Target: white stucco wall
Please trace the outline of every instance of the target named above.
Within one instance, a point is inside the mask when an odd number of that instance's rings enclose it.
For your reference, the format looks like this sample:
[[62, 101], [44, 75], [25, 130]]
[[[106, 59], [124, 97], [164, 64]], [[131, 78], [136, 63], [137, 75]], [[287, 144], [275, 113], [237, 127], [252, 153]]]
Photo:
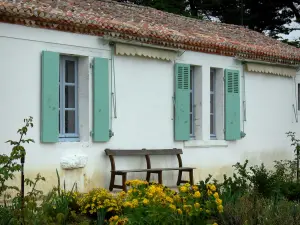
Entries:
[[[17, 138], [16, 129], [20, 127], [24, 118], [30, 116], [34, 118], [34, 128], [29, 131], [28, 137], [35, 139], [36, 143], [28, 145], [26, 160], [26, 175], [32, 177], [39, 172], [48, 180], [42, 187], [45, 191], [57, 183], [55, 169], [58, 169], [62, 179], [66, 181], [67, 187], [71, 187], [75, 181], [82, 192], [94, 187], [108, 187], [110, 176], [110, 165], [108, 157], [104, 153], [104, 148], [134, 149], [149, 148], [183, 148], [183, 162], [185, 166], [196, 166], [195, 181], [204, 178], [210, 173], [219, 178], [225, 173], [231, 173], [233, 164], [249, 158], [251, 163], [258, 163], [265, 162], [268, 166], [276, 159], [283, 159], [291, 157], [292, 152], [289, 141], [286, 137], [285, 132], [295, 129], [300, 134], [300, 124], [295, 122], [292, 104], [296, 104], [295, 95], [295, 84], [294, 79], [280, 76], [245, 72], [246, 113], [247, 117], [244, 126], [246, 137], [235, 142], [215, 141], [210, 141], [209, 132], [209, 120], [209, 71], [211, 67], [217, 68], [219, 76], [225, 68], [242, 70], [241, 64], [232, 58], [186, 51], [177, 61], [194, 65], [201, 74], [202, 88], [196, 91], [199, 95], [196, 101], [199, 119], [197, 127], [199, 136], [204, 141], [174, 142], [173, 137], [173, 104], [172, 100], [174, 76], [173, 72], [174, 62], [170, 62], [139, 57], [115, 56], [115, 68], [117, 96], [117, 118], [112, 118], [112, 127], [114, 135], [108, 143], [93, 143], [89, 135], [92, 125], [92, 86], [91, 71], [89, 64], [93, 57], [105, 57], [110, 58], [110, 47], [98, 37], [25, 27], [0, 23], [0, 66], [1, 70], [0, 95], [1, 114], [0, 121], [0, 144], [1, 154], [10, 152], [10, 145], [3, 143], [9, 139]], [[79, 104], [80, 142], [48, 144], [41, 144], [40, 140], [41, 60], [41, 53], [44, 50], [59, 52], [66, 54], [74, 54], [80, 56], [79, 65]], [[61, 158], [73, 154], [79, 154], [87, 156], [87, 162], [84, 168], [72, 170], [63, 170], [60, 166]], [[145, 166], [144, 159], [137, 157], [121, 158], [116, 158], [116, 164], [118, 168], [130, 169], [136, 166]], [[177, 163], [176, 157], [153, 157], [153, 166], [170, 166]], [[164, 172], [164, 183], [171, 186], [175, 185], [177, 172]], [[223, 102], [221, 97], [218, 101], [219, 108], [218, 115], [218, 129], [222, 131]], [[145, 174], [129, 174], [129, 178], [144, 178]], [[244, 120], [243, 108], [241, 106], [241, 120]], [[222, 85], [222, 79], [217, 81]]]

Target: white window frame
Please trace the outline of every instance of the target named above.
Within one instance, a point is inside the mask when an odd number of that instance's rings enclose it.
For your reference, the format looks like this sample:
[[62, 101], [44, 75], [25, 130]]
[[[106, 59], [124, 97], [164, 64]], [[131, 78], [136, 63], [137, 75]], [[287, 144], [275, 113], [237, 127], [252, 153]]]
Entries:
[[[213, 123], [213, 127], [212, 125], [213, 131], [210, 130], [210, 138], [212, 139], [216, 139], [216, 120], [215, 116], [216, 112], [216, 97], [215, 99], [216, 93], [216, 70], [212, 68], [210, 70], [210, 81], [211, 79], [213, 83], [212, 86], [213, 90], [210, 89], [210, 105], [210, 109], [212, 108], [212, 112], [210, 111], [210, 123], [212, 123]], [[212, 122], [211, 120], [211, 116], [213, 116]], [[210, 124], [210, 128], [211, 128], [211, 124]], [[211, 105], [212, 103], [213, 102], [213, 105]], [[211, 101], [212, 100], [213, 98], [213, 101]], [[212, 80], [211, 78], [212, 76]]]
[[[189, 115], [191, 119], [190, 120], [190, 137], [194, 139], [195, 137], [195, 102], [194, 104], [195, 97], [195, 93], [194, 89], [195, 85], [194, 73], [194, 69], [191, 65], [190, 70], [190, 88], [190, 95], [192, 99], [190, 102], [192, 101], [192, 109], [190, 106]], [[191, 130], [192, 127], [192, 132]]]
[[[59, 106], [60, 123], [59, 130], [59, 140], [62, 141], [78, 141], [79, 139], [79, 130], [78, 109], [78, 60], [76, 57], [66, 56], [64, 55], [60, 57], [60, 72], [59, 77], [60, 75], [59, 84], [59, 89], [60, 93]], [[65, 112], [68, 111], [75, 111], [75, 133], [65, 133]], [[74, 90], [75, 98], [75, 108], [65, 108], [65, 87], [67, 86], [75, 86], [75, 92]], [[65, 79], [65, 69], [66, 61], [74, 61], [75, 69], [75, 76], [74, 83], [67, 83]]]
[[297, 102], [298, 108], [297, 106], [298, 109], [296, 110], [300, 111], [300, 83], [297, 83], [297, 95], [298, 97]]

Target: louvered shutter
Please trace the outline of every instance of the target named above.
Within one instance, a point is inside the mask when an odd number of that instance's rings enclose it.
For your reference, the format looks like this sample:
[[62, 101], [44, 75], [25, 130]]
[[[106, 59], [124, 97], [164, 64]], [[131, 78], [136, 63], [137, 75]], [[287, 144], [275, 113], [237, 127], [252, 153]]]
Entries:
[[58, 142], [59, 132], [59, 53], [53, 52], [43, 51], [42, 54], [42, 80], [41, 78], [42, 83], [41, 94], [42, 94], [41, 101], [41, 106], [42, 104], [41, 111], [41, 142], [47, 143], [51, 143]]
[[109, 70], [108, 59], [102, 58], [94, 58], [93, 75], [93, 134], [92, 132], [93, 141], [98, 142], [107, 142], [110, 138], [109, 131], [110, 133], [109, 124], [109, 119], [110, 121], [109, 114]]
[[232, 70], [226, 69], [225, 72], [225, 139], [228, 140], [237, 140], [241, 138], [240, 121], [240, 78], [239, 71], [237, 70]]
[[189, 111], [190, 105], [190, 65], [182, 64], [175, 64], [175, 126], [174, 124], [175, 132], [175, 140], [178, 141], [184, 141], [189, 140], [190, 136], [190, 115]]

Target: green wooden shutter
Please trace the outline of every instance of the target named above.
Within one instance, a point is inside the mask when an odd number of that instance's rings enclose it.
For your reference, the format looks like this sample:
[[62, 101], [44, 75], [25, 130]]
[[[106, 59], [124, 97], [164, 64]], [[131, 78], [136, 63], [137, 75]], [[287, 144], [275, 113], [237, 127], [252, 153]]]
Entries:
[[175, 64], [175, 126], [174, 124], [175, 130], [175, 140], [178, 141], [184, 141], [189, 140], [190, 136], [190, 80], [190, 65], [182, 64]]
[[59, 53], [44, 51], [42, 53], [42, 96], [41, 119], [41, 142], [48, 143], [53, 143], [58, 141], [59, 133]]
[[225, 139], [228, 140], [237, 140], [241, 138], [240, 121], [240, 78], [239, 71], [237, 70], [232, 70], [226, 69], [225, 72]]
[[110, 133], [109, 124], [109, 80], [108, 59], [102, 58], [94, 58], [93, 77], [93, 133], [93, 141], [98, 142], [107, 142], [110, 138], [109, 131]]

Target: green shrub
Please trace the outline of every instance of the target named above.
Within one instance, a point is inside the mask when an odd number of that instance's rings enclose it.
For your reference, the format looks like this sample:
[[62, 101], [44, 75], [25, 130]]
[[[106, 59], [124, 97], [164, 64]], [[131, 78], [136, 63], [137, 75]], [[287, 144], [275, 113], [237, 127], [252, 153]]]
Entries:
[[265, 199], [261, 197], [257, 196], [246, 195], [237, 200], [234, 204], [233, 202], [225, 203], [224, 208], [224, 213], [219, 217], [218, 222], [219, 225], [270, 225], [292, 225], [300, 225], [300, 204], [292, 202], [286, 200], [282, 200], [275, 202], [269, 199]]

